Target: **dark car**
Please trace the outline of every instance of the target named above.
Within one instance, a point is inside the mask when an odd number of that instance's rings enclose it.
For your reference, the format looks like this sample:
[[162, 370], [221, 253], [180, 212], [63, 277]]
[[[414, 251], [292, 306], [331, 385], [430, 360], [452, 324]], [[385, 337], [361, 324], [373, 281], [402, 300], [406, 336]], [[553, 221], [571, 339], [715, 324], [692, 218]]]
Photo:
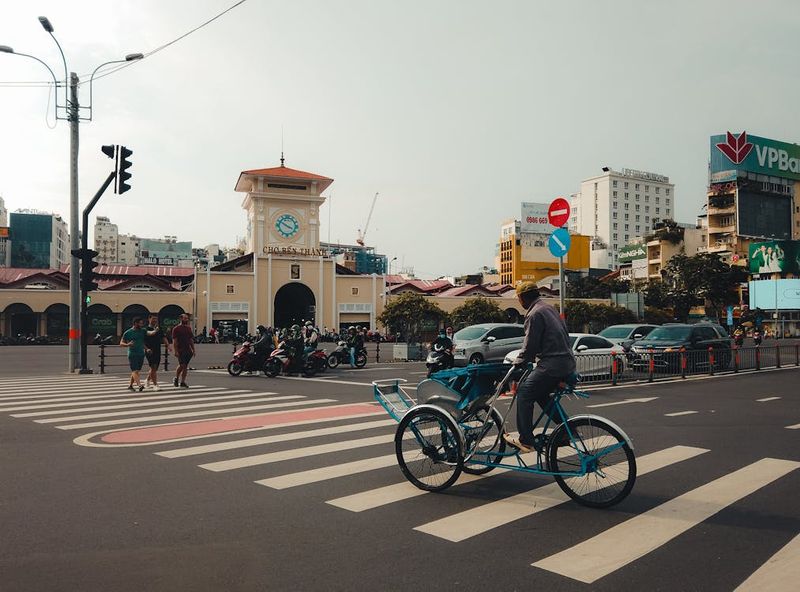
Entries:
[[651, 350], [655, 369], [676, 372], [681, 370], [681, 350], [684, 348], [687, 371], [708, 370], [711, 353], [713, 354], [714, 368], [719, 369], [727, 368], [731, 361], [731, 340], [718, 325], [710, 323], [687, 324], [671, 323], [654, 329], [650, 334], [634, 343], [632, 347], [633, 357], [631, 364], [634, 368], [646, 370], [649, 365]]

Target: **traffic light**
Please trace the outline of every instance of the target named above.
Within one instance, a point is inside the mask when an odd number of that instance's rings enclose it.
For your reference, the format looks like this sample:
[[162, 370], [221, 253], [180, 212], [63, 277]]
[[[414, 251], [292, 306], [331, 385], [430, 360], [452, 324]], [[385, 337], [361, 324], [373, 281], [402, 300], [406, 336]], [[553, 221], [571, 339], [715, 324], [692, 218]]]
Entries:
[[100, 264], [93, 259], [100, 253], [91, 249], [76, 249], [71, 251], [71, 254], [81, 260], [81, 267], [80, 278], [81, 290], [85, 295], [89, 292], [98, 290], [98, 283], [95, 281], [97, 277], [93, 270]]
[[126, 171], [132, 166], [132, 162], [128, 159], [132, 155], [132, 151], [124, 146], [117, 146], [117, 167], [116, 190], [116, 194], [122, 194], [131, 188], [127, 181], [131, 178], [132, 174]]
[[115, 158], [116, 150], [116, 146], [114, 145], [104, 145], [101, 147], [101, 151], [110, 158], [114, 159]]

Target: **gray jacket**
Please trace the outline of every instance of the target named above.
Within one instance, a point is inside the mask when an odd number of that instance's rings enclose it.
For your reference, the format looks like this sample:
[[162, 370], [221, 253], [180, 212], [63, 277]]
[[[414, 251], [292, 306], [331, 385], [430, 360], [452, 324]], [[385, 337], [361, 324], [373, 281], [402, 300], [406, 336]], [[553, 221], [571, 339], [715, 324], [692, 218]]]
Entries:
[[565, 324], [554, 307], [547, 304], [541, 299], [537, 299], [531, 305], [527, 311], [524, 323], [525, 335], [522, 351], [514, 363], [523, 363], [537, 361], [537, 370], [551, 376], [558, 377], [564, 377], [575, 371], [576, 365], [567, 330]]

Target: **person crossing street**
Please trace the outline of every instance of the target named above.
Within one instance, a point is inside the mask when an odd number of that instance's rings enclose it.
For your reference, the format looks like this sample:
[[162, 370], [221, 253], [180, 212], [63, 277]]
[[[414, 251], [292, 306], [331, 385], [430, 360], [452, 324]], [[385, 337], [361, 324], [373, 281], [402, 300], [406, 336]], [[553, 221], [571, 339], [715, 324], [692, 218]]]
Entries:
[[161, 360], [161, 353], [162, 345], [165, 345], [167, 356], [169, 352], [169, 341], [158, 323], [158, 315], [154, 314], [150, 314], [148, 318], [148, 325], [144, 342], [145, 346], [145, 354], [149, 367], [149, 372], [146, 381], [146, 387], [152, 386], [153, 391], [159, 391], [157, 375], [158, 370]]
[[186, 382], [189, 362], [195, 354], [194, 340], [194, 336], [189, 323], [189, 315], [184, 313], [180, 317], [180, 324], [175, 326], [172, 331], [172, 338], [174, 353], [178, 360], [178, 365], [173, 383], [175, 387], [189, 388]]
[[140, 373], [145, 357], [145, 338], [147, 333], [143, 326], [143, 320], [139, 317], [135, 317], [133, 321], [132, 327], [124, 332], [120, 341], [120, 346], [127, 348], [127, 354], [129, 365], [131, 372], [128, 390], [134, 391], [138, 389], [139, 393], [145, 389], [140, 380]]

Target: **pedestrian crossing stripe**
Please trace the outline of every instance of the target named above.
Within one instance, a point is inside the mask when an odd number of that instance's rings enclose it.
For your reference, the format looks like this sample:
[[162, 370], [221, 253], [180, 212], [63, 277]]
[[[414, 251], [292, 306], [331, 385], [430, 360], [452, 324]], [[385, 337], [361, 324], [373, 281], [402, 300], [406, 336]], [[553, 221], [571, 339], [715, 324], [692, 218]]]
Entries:
[[800, 467], [800, 462], [769, 458], [765, 458], [758, 461], [668, 501], [654, 508], [636, 516], [568, 549], [535, 562], [533, 566], [590, 584], [651, 552], [734, 503]]
[[[415, 530], [454, 542], [460, 542], [498, 527], [533, 515], [569, 501], [557, 483], [552, 483], [496, 501], [416, 527]], [[636, 458], [637, 477], [709, 452], [707, 449], [684, 446], [676, 446]]]
[[150, 390], [140, 391], [130, 391], [126, 389], [121, 391], [111, 391], [107, 389], [82, 391], [74, 393], [59, 393], [28, 395], [20, 395], [0, 400], [0, 408], [4, 409], [10, 406], [25, 404], [43, 404], [76, 401], [89, 401], [106, 397], [112, 397], [116, 400], [125, 400], [129, 398], [135, 398], [139, 400], [150, 400], [169, 395], [184, 396], [214, 392], [246, 392], [242, 390], [230, 390], [223, 387], [195, 387], [190, 390], [166, 389], [156, 391]]
[[[105, 398], [110, 395], [102, 395], [97, 398], [86, 399], [81, 397], [64, 402], [59, 399], [55, 399], [50, 403], [44, 403], [40, 401], [17, 402], [8, 406], [0, 405], [0, 412], [27, 411], [31, 413], [15, 413], [11, 417], [30, 417], [72, 413], [78, 411], [150, 406], [168, 403], [175, 400], [189, 402], [195, 401], [215, 400], [225, 398], [234, 399], [254, 394], [250, 391], [238, 390], [228, 391], [222, 388], [199, 392], [172, 394], [164, 394], [143, 396], [139, 393]], [[100, 406], [96, 407], [80, 407], [85, 405]], [[47, 411], [34, 411], [39, 409], [44, 409]]]
[[795, 582], [795, 586], [800, 580], [800, 533], [783, 547], [745, 580], [734, 592], [782, 592], [792, 586], [791, 582]]

